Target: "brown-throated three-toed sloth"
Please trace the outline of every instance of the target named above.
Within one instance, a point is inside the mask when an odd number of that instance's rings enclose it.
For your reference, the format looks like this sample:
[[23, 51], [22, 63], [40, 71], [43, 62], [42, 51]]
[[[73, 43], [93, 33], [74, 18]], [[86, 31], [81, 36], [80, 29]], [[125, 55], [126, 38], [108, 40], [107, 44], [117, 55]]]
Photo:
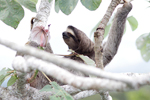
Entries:
[[[94, 54], [95, 56], [94, 49], [94, 43], [87, 37], [85, 33], [84, 33], [78, 29], [72, 26], [68, 26], [66, 31], [62, 33], [63, 38], [65, 42], [68, 46], [68, 48], [74, 50], [76, 53], [85, 55], [94, 60]], [[73, 57], [72, 58], [73, 60]]]
[[[95, 56], [94, 47], [94, 43], [87, 37], [85, 33], [84, 33], [78, 29], [72, 26], [68, 26], [65, 32], [62, 33], [62, 34], [64, 41], [68, 46], [68, 48], [74, 50], [76, 53], [85, 55], [86, 56], [87, 56], [93, 60], [96, 58], [94, 58]], [[70, 58], [76, 60], [80, 62], [83, 62], [81, 59], [73, 55], [74, 56], [66, 56], [66, 58]]]

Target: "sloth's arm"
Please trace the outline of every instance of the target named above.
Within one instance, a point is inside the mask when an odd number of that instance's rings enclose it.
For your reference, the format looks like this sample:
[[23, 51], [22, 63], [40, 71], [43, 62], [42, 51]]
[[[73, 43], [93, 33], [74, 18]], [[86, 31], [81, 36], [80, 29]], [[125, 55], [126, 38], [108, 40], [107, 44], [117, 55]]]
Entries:
[[111, 29], [109, 33], [108, 39], [106, 43], [104, 43], [103, 48], [103, 63], [105, 67], [113, 58], [117, 52], [119, 46], [123, 35], [125, 26], [126, 20], [128, 14], [131, 10], [132, 8], [132, 4], [130, 3], [126, 3], [120, 8], [118, 8], [117, 12], [114, 18], [113, 23], [111, 27]]

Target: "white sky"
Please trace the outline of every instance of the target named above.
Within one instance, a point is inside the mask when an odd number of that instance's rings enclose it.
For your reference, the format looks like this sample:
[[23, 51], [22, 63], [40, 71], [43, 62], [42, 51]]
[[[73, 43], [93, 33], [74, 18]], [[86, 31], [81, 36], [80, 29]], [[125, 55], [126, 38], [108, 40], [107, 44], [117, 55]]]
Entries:
[[[128, 24], [126, 34], [124, 35], [117, 54], [112, 61], [105, 69], [106, 71], [117, 72], [135, 72], [146, 73], [150, 72], [150, 62], [145, 62], [142, 58], [139, 50], [137, 50], [135, 43], [137, 38], [141, 35], [141, 34], [150, 32], [149, 23], [150, 25], [150, 9], [145, 8], [149, 6], [148, 3], [144, 0], [135, 0], [131, 3], [133, 4], [133, 8], [129, 15], [133, 15], [138, 21], [139, 25], [138, 29], [132, 33], [131, 29]], [[51, 24], [50, 30], [51, 38], [50, 42], [54, 53], [61, 54], [66, 54], [68, 49], [67, 45], [64, 42], [62, 38], [62, 32], [65, 31], [68, 25], [72, 25], [80, 29], [88, 35], [86, 36], [90, 36], [90, 32], [92, 29], [103, 16], [111, 0], [103, 0], [103, 1], [100, 6], [96, 11], [90, 11], [83, 7], [81, 3], [79, 1], [77, 5], [77, 6], [74, 10], [69, 16], [65, 15], [60, 11], [59, 13], [55, 13], [53, 5], [50, 16], [47, 24]], [[1, 21], [0, 22], [0, 38], [4, 38], [17, 43], [20, 44], [24, 45], [27, 41], [30, 33], [30, 22], [31, 18], [35, 16], [37, 14], [25, 9], [25, 15], [21, 22], [20, 23], [17, 29], [15, 31], [13, 28], [6, 25]], [[12, 61], [14, 57], [16, 52], [12, 50], [1, 45], [0, 46], [0, 69], [4, 67], [9, 67], [11, 68]]]

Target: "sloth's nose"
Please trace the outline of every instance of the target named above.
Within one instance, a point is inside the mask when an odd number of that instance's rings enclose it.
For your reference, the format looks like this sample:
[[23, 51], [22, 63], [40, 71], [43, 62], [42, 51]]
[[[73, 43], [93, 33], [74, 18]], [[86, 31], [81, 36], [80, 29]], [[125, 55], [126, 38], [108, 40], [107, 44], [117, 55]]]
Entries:
[[62, 35], [64, 39], [70, 38], [69, 37], [68, 35], [67, 32], [63, 32]]

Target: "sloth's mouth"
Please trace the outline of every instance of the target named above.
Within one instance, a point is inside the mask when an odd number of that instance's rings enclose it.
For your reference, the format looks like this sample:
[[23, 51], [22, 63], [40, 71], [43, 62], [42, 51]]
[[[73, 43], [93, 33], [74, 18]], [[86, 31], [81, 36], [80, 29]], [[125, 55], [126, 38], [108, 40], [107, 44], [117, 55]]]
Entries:
[[64, 39], [68, 39], [69, 37], [67, 32], [63, 32], [62, 34]]

